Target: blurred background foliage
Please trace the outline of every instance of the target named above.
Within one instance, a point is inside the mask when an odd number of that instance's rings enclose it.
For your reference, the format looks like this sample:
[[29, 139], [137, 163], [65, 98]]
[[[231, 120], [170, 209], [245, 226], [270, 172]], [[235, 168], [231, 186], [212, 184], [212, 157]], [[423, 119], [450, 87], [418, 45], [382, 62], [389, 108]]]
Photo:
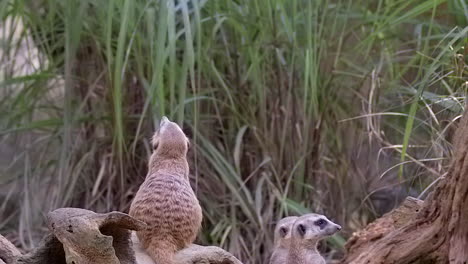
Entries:
[[451, 155], [451, 135], [466, 102], [468, 62], [468, 3], [464, 0], [187, 0], [33, 0], [0, 0], [0, 232], [26, 251], [37, 244], [47, 230], [43, 221], [47, 212], [59, 207], [79, 207], [101, 212], [114, 210], [127, 211], [133, 195], [145, 177], [150, 149], [149, 141], [161, 116], [165, 115], [183, 125], [193, 144], [189, 153], [192, 183], [204, 210], [203, 228], [198, 243], [223, 246], [247, 263], [267, 263], [272, 243], [272, 230], [276, 221], [282, 217], [311, 211], [325, 214], [344, 227], [344, 231], [321, 245], [328, 258], [340, 257], [345, 239], [353, 232], [394, 207], [407, 195], [424, 198], [437, 180], [444, 175]]

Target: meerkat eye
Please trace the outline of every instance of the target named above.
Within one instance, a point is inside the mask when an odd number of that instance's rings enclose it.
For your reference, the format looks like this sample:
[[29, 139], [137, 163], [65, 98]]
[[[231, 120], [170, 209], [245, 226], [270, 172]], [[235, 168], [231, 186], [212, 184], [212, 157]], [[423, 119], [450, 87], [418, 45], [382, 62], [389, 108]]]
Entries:
[[279, 230], [279, 231], [281, 237], [285, 237], [287, 235], [288, 231], [289, 230], [285, 227], [281, 227]]
[[152, 146], [154, 151], [155, 150], [158, 148], [159, 143], [159, 139], [157, 137], [153, 137]]
[[302, 236], [304, 236], [306, 232], [306, 228], [303, 224], [299, 224], [297, 228], [298, 233]]
[[327, 221], [323, 219], [320, 219], [316, 221], [315, 220], [314, 224], [322, 229], [327, 225]]
[[159, 144], [159, 137], [160, 129], [157, 129], [152, 137], [151, 141], [153, 149], [154, 150], [156, 150]]

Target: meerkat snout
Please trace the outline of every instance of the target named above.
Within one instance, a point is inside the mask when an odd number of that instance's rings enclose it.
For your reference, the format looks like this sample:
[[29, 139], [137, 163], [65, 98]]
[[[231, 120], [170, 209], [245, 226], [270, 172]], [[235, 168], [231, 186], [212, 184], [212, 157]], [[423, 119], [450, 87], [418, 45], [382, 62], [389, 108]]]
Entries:
[[170, 120], [165, 116], [164, 115], [161, 119], [160, 124], [165, 123], [163, 122], [167, 122]]

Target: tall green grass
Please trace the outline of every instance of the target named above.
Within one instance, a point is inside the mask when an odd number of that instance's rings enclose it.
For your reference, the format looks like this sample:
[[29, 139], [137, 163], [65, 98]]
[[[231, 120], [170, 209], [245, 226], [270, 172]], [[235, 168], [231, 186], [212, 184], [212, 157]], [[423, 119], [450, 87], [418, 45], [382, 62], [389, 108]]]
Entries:
[[352, 1], [328, 0], [304, 1], [299, 0], [173, 1], [0, 0], [0, 43], [1, 47], [0, 70], [0, 150], [0, 231], [25, 250], [37, 244], [45, 230], [43, 214], [58, 207], [73, 206], [99, 211], [127, 210], [133, 195], [145, 176], [150, 148], [149, 140], [161, 116], [166, 115], [183, 126], [192, 139], [193, 147], [189, 152], [192, 183], [204, 209], [204, 221], [199, 243], [221, 245], [248, 263], [267, 263], [272, 244], [272, 232], [275, 222], [285, 216], [313, 211], [323, 213], [346, 227], [343, 233], [328, 240], [327, 257], [339, 257], [345, 240], [353, 231], [375, 218], [380, 202], [388, 203], [411, 190], [424, 196], [436, 180], [444, 174], [451, 148], [450, 136], [458, 116], [466, 105], [468, 8], [463, 0]]

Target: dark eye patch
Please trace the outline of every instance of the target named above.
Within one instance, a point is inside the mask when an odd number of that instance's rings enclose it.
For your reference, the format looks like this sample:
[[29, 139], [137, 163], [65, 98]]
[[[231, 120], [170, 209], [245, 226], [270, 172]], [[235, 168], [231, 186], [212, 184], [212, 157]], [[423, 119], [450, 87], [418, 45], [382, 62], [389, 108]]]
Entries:
[[279, 230], [280, 235], [281, 237], [285, 237], [286, 236], [288, 232], [288, 228], [284, 227], [281, 227]]
[[326, 220], [322, 219], [319, 219], [315, 221], [314, 224], [322, 229], [327, 226], [328, 222]]
[[297, 228], [297, 230], [300, 235], [300, 236], [304, 236], [306, 232], [306, 228], [303, 224], [299, 224]]
[[155, 142], [153, 145], [153, 150], [156, 150], [158, 148], [159, 142]]
[[158, 148], [159, 142], [159, 129], [160, 131], [159, 127], [155, 132], [155, 133], [152, 138], [151, 141], [153, 149], [154, 150], [156, 150]]

